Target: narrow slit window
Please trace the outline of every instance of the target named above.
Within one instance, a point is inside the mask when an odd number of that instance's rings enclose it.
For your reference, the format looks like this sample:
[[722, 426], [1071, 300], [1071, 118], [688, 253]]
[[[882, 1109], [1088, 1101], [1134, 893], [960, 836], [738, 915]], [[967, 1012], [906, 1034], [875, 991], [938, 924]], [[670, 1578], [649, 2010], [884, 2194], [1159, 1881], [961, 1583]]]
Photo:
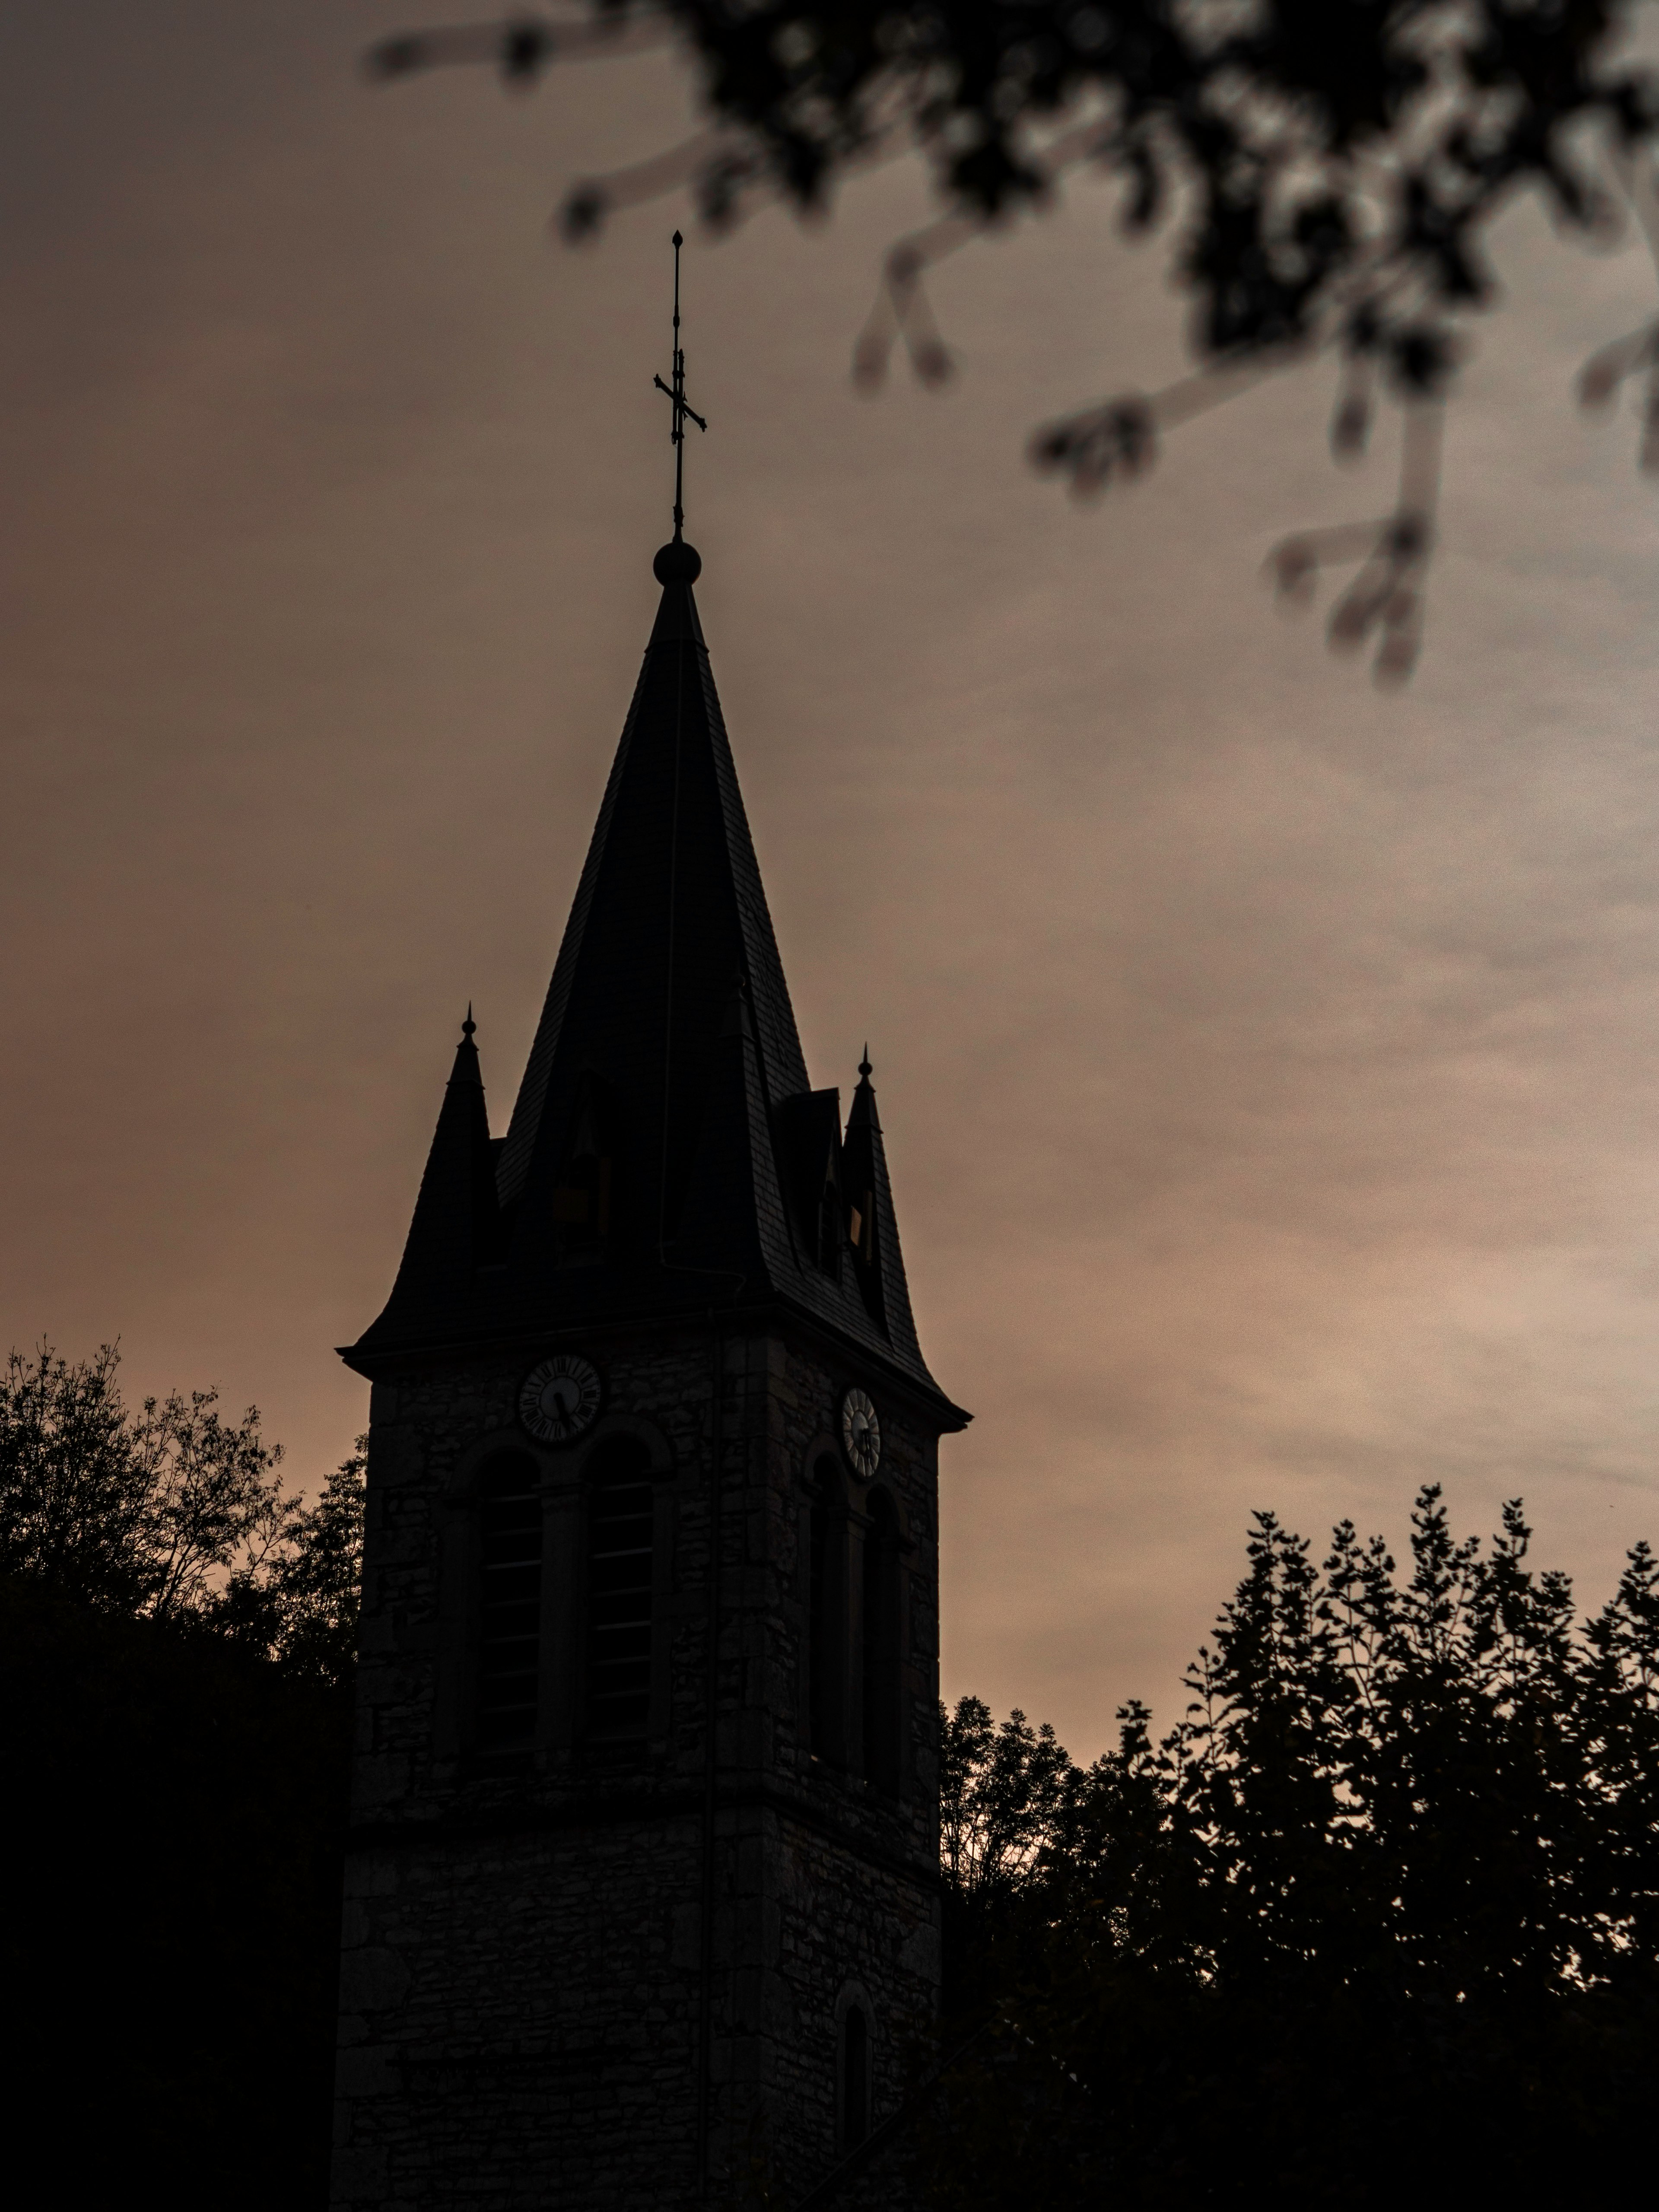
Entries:
[[841, 1675], [844, 1642], [836, 1629], [843, 1601], [842, 1581], [836, 1547], [844, 1528], [833, 1503], [834, 1469], [821, 1464], [816, 1471], [810, 1507], [807, 1672], [809, 1737], [811, 1753], [820, 1760], [834, 1760], [841, 1755]]
[[869, 2072], [868, 2027], [863, 2009], [856, 2003], [848, 2008], [842, 2023], [842, 2129], [843, 2154], [849, 2154], [863, 2142], [869, 2133]]
[[543, 1522], [538, 1468], [526, 1454], [500, 1455], [485, 1464], [479, 1480], [481, 1534], [480, 1556], [478, 1739], [482, 1747], [495, 1749], [526, 1746], [535, 1735], [538, 1701], [541, 1636]]
[[598, 1454], [587, 1507], [586, 1696], [587, 1731], [593, 1738], [616, 1740], [640, 1737], [647, 1731], [653, 1663], [655, 1502], [645, 1448], [623, 1439]]
[[861, 1682], [864, 1765], [867, 1781], [887, 1796], [899, 1795], [901, 1778], [901, 1613], [899, 1531], [892, 1501], [879, 1489], [869, 1498], [870, 1523], [865, 1534], [863, 1557]]

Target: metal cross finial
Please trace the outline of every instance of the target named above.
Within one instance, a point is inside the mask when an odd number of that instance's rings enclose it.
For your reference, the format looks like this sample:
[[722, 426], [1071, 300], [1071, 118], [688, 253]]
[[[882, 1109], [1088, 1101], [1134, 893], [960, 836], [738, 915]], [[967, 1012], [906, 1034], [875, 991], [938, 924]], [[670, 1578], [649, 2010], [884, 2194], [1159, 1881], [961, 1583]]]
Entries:
[[684, 387], [684, 356], [680, 345], [679, 268], [683, 235], [677, 230], [672, 238], [674, 268], [673, 347], [672, 383], [665, 383], [659, 374], [653, 379], [655, 387], [672, 398], [671, 440], [675, 449], [674, 542], [682, 541], [684, 523], [683, 489], [684, 424], [687, 416], [706, 433], [707, 421], [687, 404]]

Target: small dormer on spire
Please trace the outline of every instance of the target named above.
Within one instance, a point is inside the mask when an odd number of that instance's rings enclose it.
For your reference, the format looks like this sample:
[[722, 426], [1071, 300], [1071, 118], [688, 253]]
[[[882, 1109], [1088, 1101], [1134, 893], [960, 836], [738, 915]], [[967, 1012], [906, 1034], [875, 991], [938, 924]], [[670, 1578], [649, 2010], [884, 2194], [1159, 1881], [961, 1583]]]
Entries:
[[386, 1333], [427, 1332], [456, 1322], [474, 1270], [497, 1259], [500, 1233], [494, 1162], [472, 1009], [470, 1002], [429, 1150], [400, 1265], [387, 1304], [364, 1341]]
[[726, 997], [705, 1086], [696, 1146], [688, 1166], [685, 1202], [662, 1255], [669, 1269], [702, 1282], [718, 1297], [740, 1298], [745, 1290], [768, 1282], [768, 1266], [756, 1202], [757, 1187], [775, 1187], [761, 1072], [746, 977], [738, 972]]

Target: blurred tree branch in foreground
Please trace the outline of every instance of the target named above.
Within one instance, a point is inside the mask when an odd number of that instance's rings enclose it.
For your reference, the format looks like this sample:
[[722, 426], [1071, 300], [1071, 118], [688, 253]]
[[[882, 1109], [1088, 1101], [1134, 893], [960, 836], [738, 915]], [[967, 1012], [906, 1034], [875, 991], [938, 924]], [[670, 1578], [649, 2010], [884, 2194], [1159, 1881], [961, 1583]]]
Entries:
[[[1496, 295], [1484, 244], [1494, 219], [1522, 194], [1537, 194], [1562, 232], [1605, 244], [1632, 210], [1651, 243], [1659, 79], [1639, 55], [1651, 0], [591, 0], [558, 15], [404, 33], [374, 49], [369, 68], [384, 80], [448, 64], [487, 63], [522, 89], [554, 64], [672, 46], [688, 58], [708, 123], [678, 148], [573, 186], [560, 218], [568, 238], [591, 237], [611, 213], [684, 185], [717, 228], [769, 198], [822, 211], [839, 182], [867, 164], [918, 149], [931, 168], [942, 212], [889, 252], [878, 297], [855, 349], [854, 375], [872, 388], [901, 342], [923, 381], [943, 382], [953, 366], [925, 295], [927, 270], [985, 231], [1049, 203], [1067, 175], [1091, 171], [1116, 181], [1126, 231], [1168, 234], [1172, 274], [1190, 298], [1197, 374], [1159, 392], [1124, 392], [1042, 428], [1031, 441], [1032, 460], [1088, 496], [1150, 467], [1167, 432], [1258, 379], [1326, 353], [1341, 364], [1330, 443], [1339, 460], [1364, 452], [1379, 394], [1432, 422], [1407, 433], [1395, 508], [1383, 517], [1298, 533], [1270, 556], [1267, 572], [1288, 605], [1307, 599], [1322, 566], [1359, 562], [1328, 623], [1333, 647], [1354, 651], [1373, 641], [1378, 680], [1402, 681], [1417, 659], [1438, 483], [1438, 410], [1454, 380], [1464, 325]], [[1597, 354], [1580, 387], [1586, 405], [1606, 404], [1629, 375], [1643, 379], [1649, 423], [1659, 423], [1658, 320]], [[1644, 461], [1659, 465], [1659, 433], [1649, 432]]]

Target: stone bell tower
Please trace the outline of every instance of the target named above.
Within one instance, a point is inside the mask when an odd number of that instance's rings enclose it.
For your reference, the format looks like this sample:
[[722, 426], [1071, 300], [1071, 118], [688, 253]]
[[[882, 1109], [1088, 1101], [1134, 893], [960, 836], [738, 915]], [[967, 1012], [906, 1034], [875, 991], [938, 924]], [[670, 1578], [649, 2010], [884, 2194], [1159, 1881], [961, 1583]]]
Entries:
[[868, 1059], [843, 1122], [836, 1090], [811, 1088], [692, 593], [701, 559], [678, 536], [656, 556], [662, 598], [507, 1134], [492, 1138], [470, 1018], [456, 1055], [391, 1298], [344, 1358], [372, 1383], [366, 1559], [352, 1826], [346, 1879], [334, 2203], [343, 2212], [566, 2207], [617, 2212], [737, 2203], [758, 2183], [795, 2202], [894, 2107], [932, 2033], [937, 1998], [937, 1439], [968, 1419], [932, 1379], [915, 1333]]

